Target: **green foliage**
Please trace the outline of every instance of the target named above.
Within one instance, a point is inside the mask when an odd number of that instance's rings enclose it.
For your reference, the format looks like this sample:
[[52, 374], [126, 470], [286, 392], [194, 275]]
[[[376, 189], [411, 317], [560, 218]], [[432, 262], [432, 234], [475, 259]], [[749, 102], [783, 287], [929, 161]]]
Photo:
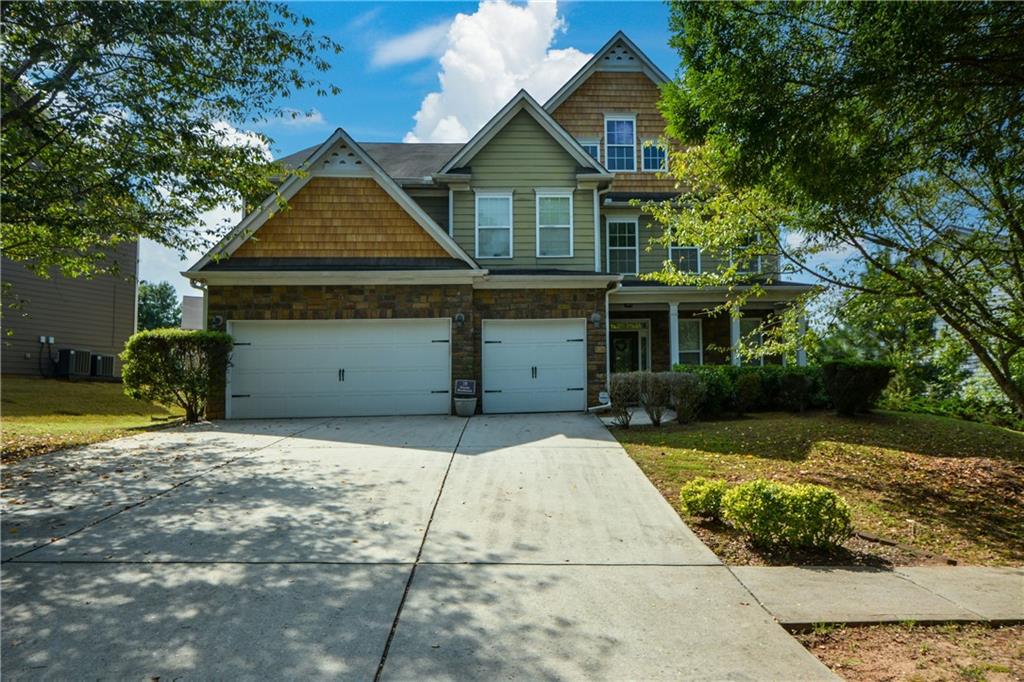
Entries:
[[722, 500], [728, 489], [728, 483], [722, 479], [710, 479], [699, 477], [686, 482], [680, 489], [680, 503], [685, 512], [691, 515], [717, 521], [721, 519]]
[[641, 395], [641, 372], [636, 372], [612, 374], [609, 383], [609, 395], [612, 406], [611, 413], [615, 424], [623, 428], [629, 428], [631, 419], [630, 407], [639, 404]]
[[160, 329], [139, 332], [130, 337], [120, 357], [122, 364], [122, 379], [126, 394], [133, 398], [169, 405], [177, 405], [185, 410], [186, 421], [195, 422], [203, 416], [209, 395], [215, 387], [222, 386], [233, 339], [226, 333], [172, 329]]
[[762, 385], [762, 379], [759, 372], [743, 372], [737, 375], [734, 387], [734, 402], [737, 414], [742, 415], [750, 411], [760, 408], [765, 403], [765, 397]]
[[699, 376], [690, 372], [674, 372], [667, 373], [666, 379], [669, 384], [670, 398], [671, 404], [676, 413], [677, 423], [682, 424], [687, 424], [695, 421], [699, 413], [701, 406], [705, 402], [706, 389], [704, 380]]
[[886, 363], [867, 361], [837, 360], [824, 363], [822, 369], [824, 384], [833, 405], [840, 415], [852, 416], [857, 413], [869, 411], [878, 401], [893, 375], [892, 367]]
[[665, 409], [670, 405], [672, 394], [667, 372], [640, 372], [640, 403], [654, 426], [660, 426]]
[[[695, 275], [666, 270], [654, 277], [664, 282], [732, 287], [723, 308], [732, 311], [764, 293], [766, 283], [732, 265], [784, 249], [790, 271], [818, 275], [831, 291], [865, 293], [863, 314], [873, 307], [893, 310], [881, 320], [880, 334], [919, 333], [917, 312], [938, 316], [961, 337], [1017, 410], [1024, 414], [1024, 309], [1019, 292], [1024, 291], [1024, 222], [1020, 197], [1024, 196], [1024, 106], [1018, 56], [1024, 51], [1024, 11], [1008, 3], [672, 3], [672, 45], [680, 52], [682, 77], [663, 88], [662, 110], [678, 149], [669, 168], [688, 194], [652, 208], [665, 244], [701, 244], [720, 257], [730, 255], [718, 269]], [[786, 312], [783, 324], [766, 330], [768, 354], [783, 349], [795, 313]], [[866, 287], [860, 277], [866, 265], [871, 275]]]
[[203, 213], [226, 206], [239, 207], [239, 197], [264, 197], [275, 191], [271, 179], [284, 169], [268, 163], [268, 137], [233, 128], [292, 113], [280, 107], [295, 92], [312, 90], [322, 95], [339, 93], [335, 86], [321, 86], [318, 75], [331, 67], [321, 54], [341, 51], [334, 39], [311, 32], [312, 22], [281, 3], [215, 2], [82, 2], [56, 1], [8, 3], [3, 6], [0, 105], [3, 123], [0, 168], [3, 178], [2, 248], [5, 255], [44, 275], [54, 268], [69, 277], [109, 270], [108, 247], [144, 237], [181, 251], [203, 246], [211, 235], [221, 236], [224, 225], [212, 226], [209, 235], [197, 229]]
[[181, 309], [175, 288], [168, 282], [152, 283], [144, 280], [139, 283], [138, 292], [138, 327], [139, 331], [161, 328], [172, 328], [179, 327], [181, 323]]
[[823, 486], [804, 484], [789, 485], [762, 479], [757, 479], [739, 485], [728, 491], [722, 499], [722, 516], [725, 521], [751, 538], [754, 544], [764, 547], [826, 548], [842, 544], [853, 533], [849, 507], [835, 492]]

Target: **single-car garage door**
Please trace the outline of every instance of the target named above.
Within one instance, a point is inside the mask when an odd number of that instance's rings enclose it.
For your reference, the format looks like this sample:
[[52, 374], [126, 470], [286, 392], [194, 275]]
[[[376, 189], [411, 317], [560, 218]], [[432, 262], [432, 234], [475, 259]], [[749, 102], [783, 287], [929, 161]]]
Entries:
[[229, 321], [228, 330], [235, 340], [228, 377], [227, 417], [241, 418], [447, 414], [450, 410], [450, 321], [446, 319], [417, 320], [271, 321]]
[[482, 325], [482, 369], [483, 411], [487, 413], [577, 411], [586, 408], [586, 322], [580, 319], [556, 320], [483, 320]]

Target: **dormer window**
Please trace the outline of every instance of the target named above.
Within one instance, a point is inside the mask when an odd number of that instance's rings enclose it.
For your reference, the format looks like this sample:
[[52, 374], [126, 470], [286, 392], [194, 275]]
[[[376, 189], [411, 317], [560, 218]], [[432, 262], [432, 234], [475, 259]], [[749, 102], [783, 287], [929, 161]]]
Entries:
[[642, 170], [646, 172], [667, 172], [667, 150], [665, 145], [656, 140], [648, 140], [644, 143], [642, 155]]
[[635, 116], [618, 116], [608, 115], [605, 119], [605, 150], [606, 166], [610, 171], [627, 172], [636, 172], [636, 123]]

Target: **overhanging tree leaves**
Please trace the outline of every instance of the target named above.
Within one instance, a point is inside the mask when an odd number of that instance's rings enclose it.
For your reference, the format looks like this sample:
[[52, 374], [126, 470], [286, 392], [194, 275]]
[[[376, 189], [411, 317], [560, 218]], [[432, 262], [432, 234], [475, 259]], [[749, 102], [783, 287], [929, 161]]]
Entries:
[[[1016, 3], [673, 3], [673, 42], [685, 69], [679, 81], [666, 88], [662, 104], [671, 135], [686, 149], [674, 158], [674, 174], [696, 191], [659, 211], [667, 242], [691, 243], [708, 236], [720, 247], [751, 256], [758, 250], [782, 250], [796, 271], [815, 274], [842, 292], [865, 291], [880, 298], [921, 300], [962, 337], [1017, 410], [1024, 413], [1024, 8]], [[865, 264], [879, 274], [866, 289], [858, 274]], [[737, 272], [709, 275], [730, 282], [742, 281]], [[658, 276], [668, 281], [688, 280], [670, 269]]]
[[311, 31], [312, 22], [280, 4], [236, 2], [4, 2], [2, 11], [2, 245], [4, 254], [44, 275], [55, 267], [68, 277], [107, 270], [104, 247], [144, 237], [177, 249], [196, 248], [208, 237], [199, 229], [202, 213], [226, 205], [239, 205], [242, 197], [265, 196], [273, 190], [270, 178], [281, 170], [267, 164], [265, 137], [237, 131], [234, 127], [283, 113], [275, 105], [297, 90], [315, 88], [319, 94], [338, 93], [335, 86], [321, 84], [320, 74], [330, 68], [322, 54], [340, 51], [340, 45]]

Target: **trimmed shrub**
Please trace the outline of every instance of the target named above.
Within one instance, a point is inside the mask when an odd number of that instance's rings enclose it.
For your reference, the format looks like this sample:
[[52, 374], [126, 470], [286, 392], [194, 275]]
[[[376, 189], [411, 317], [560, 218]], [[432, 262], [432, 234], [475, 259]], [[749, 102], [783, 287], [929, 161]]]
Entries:
[[671, 404], [676, 413], [676, 418], [679, 425], [694, 422], [705, 399], [705, 384], [702, 378], [693, 373], [685, 372], [666, 373], [669, 386]]
[[703, 379], [705, 387], [705, 398], [699, 409], [700, 415], [705, 418], [712, 418], [720, 416], [725, 412], [733, 409], [733, 379], [726, 366], [700, 367], [699, 375]]
[[122, 364], [122, 381], [127, 395], [133, 398], [183, 407], [187, 422], [197, 422], [204, 415], [211, 388], [223, 386], [224, 376], [233, 342], [227, 333], [197, 330], [157, 329], [139, 332], [130, 337], [120, 357]]
[[825, 548], [837, 546], [850, 537], [852, 530], [849, 506], [834, 491], [822, 486], [806, 484], [790, 485], [759, 479], [733, 487], [722, 498], [722, 519], [748, 536], [754, 544], [768, 548], [788, 547], [797, 548]]
[[728, 483], [722, 479], [710, 479], [699, 477], [689, 481], [680, 488], [680, 502], [683, 509], [689, 514], [695, 516], [713, 520], [721, 520], [721, 514], [722, 500], [728, 489]]
[[852, 416], [859, 412], [867, 412], [876, 404], [892, 377], [893, 370], [890, 365], [879, 362], [847, 360], [837, 360], [824, 363], [822, 367], [824, 385], [834, 407], [840, 415]]
[[763, 408], [764, 396], [761, 374], [757, 372], [742, 372], [737, 376], [734, 386], [734, 396], [733, 400], [736, 413], [742, 415], [748, 412]]
[[640, 400], [640, 393], [641, 373], [637, 372], [612, 374], [609, 383], [609, 397], [612, 405], [611, 412], [614, 424], [623, 428], [629, 428], [631, 420], [630, 407], [637, 405]]
[[814, 388], [814, 381], [811, 373], [804, 371], [794, 371], [786, 367], [786, 371], [779, 374], [778, 379], [776, 403], [785, 410], [793, 412], [804, 412], [811, 406]]
[[669, 372], [641, 372], [640, 389], [640, 402], [653, 425], [660, 426], [666, 408], [670, 405], [671, 399], [670, 381], [668, 378]]

